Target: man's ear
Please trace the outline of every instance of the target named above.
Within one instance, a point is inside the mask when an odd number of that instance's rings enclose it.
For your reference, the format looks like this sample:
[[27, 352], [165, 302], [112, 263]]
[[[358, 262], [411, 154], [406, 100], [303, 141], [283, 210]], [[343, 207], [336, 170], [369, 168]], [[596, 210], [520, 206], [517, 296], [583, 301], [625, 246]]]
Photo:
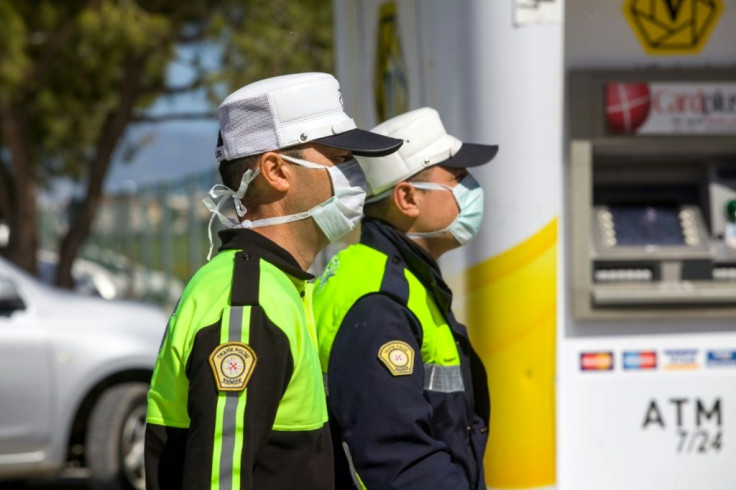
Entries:
[[408, 217], [415, 218], [419, 216], [420, 212], [417, 201], [421, 199], [421, 193], [408, 182], [404, 181], [396, 185], [392, 196], [396, 207], [400, 213]]
[[258, 163], [265, 184], [273, 190], [279, 192], [283, 193], [288, 191], [290, 187], [290, 182], [293, 178], [291, 166], [286, 164], [277, 152], [265, 152], [261, 157]]

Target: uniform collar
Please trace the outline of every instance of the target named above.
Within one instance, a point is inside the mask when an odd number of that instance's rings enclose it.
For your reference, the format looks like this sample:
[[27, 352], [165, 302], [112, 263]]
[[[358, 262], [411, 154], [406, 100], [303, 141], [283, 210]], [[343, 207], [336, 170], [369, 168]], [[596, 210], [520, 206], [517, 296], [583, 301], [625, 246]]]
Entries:
[[256, 232], [250, 229], [235, 228], [237, 229], [231, 229], [223, 230], [218, 233], [222, 244], [217, 251], [232, 250], [241, 250], [259, 257], [265, 260], [278, 268], [285, 273], [295, 278], [302, 280], [309, 280], [314, 279], [313, 275], [303, 270], [299, 265], [295, 258], [287, 251], [271, 240]]
[[361, 243], [391, 256], [398, 256], [426, 288], [431, 291], [439, 307], [447, 313], [451, 315], [452, 292], [443, 279], [438, 264], [431, 255], [409, 238], [404, 233], [387, 223], [377, 219], [365, 218], [362, 222]]

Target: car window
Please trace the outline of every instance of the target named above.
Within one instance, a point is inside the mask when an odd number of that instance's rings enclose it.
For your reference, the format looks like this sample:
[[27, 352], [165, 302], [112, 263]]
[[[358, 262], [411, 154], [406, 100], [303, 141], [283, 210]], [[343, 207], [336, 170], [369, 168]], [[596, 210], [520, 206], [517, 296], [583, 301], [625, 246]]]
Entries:
[[12, 315], [15, 311], [24, 310], [26, 306], [15, 283], [7, 277], [0, 275], [0, 317], [4, 316], [6, 317]]

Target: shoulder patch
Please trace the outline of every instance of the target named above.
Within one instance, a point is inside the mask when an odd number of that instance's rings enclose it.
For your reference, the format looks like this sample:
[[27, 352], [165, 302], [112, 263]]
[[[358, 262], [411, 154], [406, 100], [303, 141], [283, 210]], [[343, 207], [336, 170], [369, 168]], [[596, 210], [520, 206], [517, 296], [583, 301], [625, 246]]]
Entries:
[[378, 352], [378, 358], [388, 369], [393, 376], [398, 376], [411, 375], [413, 371], [414, 352], [413, 348], [403, 341], [396, 340], [385, 343], [381, 346]]
[[217, 387], [219, 391], [244, 391], [257, 363], [257, 357], [253, 349], [246, 344], [239, 342], [229, 342], [217, 346], [210, 356], [209, 360], [215, 379]]

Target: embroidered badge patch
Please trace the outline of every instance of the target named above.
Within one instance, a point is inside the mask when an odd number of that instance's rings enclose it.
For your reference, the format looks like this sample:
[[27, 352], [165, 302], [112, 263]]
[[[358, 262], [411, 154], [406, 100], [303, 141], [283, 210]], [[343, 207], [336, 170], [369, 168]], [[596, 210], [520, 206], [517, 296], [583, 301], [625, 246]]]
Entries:
[[378, 354], [379, 360], [386, 366], [393, 376], [411, 375], [413, 371], [414, 351], [406, 342], [395, 340], [386, 343], [380, 347]]
[[257, 360], [257, 356], [251, 347], [246, 344], [239, 342], [229, 342], [220, 345], [213, 351], [209, 358], [217, 386], [219, 391], [241, 391], [245, 389], [255, 367]]

